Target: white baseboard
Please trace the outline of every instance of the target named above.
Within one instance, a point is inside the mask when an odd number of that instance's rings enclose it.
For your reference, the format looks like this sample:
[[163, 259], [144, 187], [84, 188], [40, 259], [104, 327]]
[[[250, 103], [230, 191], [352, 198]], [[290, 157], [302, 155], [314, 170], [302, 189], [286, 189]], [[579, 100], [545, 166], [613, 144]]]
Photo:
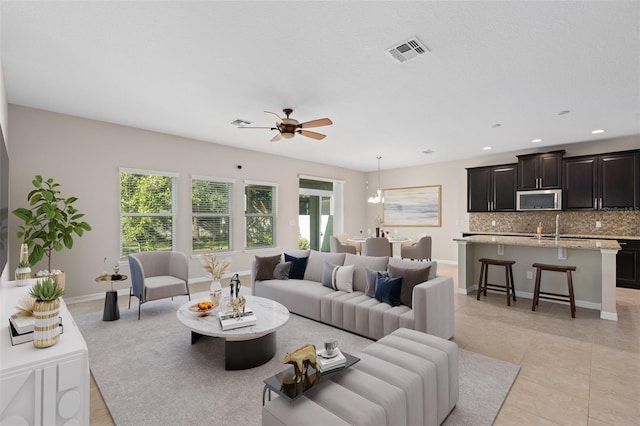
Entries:
[[[69, 298], [65, 297], [64, 299], [66, 304], [72, 304], [85, 302], [97, 300], [103, 300], [105, 296], [105, 292], [96, 293], [87, 295], [73, 297]], [[198, 277], [189, 279], [189, 285], [197, 284], [211, 281], [211, 279], [207, 277]], [[240, 276], [251, 275], [250, 269], [245, 271], [240, 271], [223, 275], [224, 278], [228, 278], [232, 277], [237, 272]], [[125, 288], [123, 289], [118, 289], [117, 292], [118, 296], [128, 297], [129, 293], [129, 288]]]

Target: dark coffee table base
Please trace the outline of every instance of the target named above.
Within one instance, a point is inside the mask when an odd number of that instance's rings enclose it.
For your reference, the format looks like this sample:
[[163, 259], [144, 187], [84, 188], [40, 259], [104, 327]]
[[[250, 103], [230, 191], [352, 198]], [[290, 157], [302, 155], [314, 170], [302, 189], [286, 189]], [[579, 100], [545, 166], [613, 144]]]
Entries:
[[[253, 368], [262, 365], [272, 359], [276, 352], [276, 333], [274, 332], [257, 338], [242, 340], [225, 340], [225, 370], [241, 370]], [[204, 335], [191, 331], [191, 343], [193, 344]]]
[[104, 308], [103, 317], [103, 321], [111, 321], [118, 320], [120, 317], [119, 309], [117, 299], [117, 291], [107, 291], [106, 294]]

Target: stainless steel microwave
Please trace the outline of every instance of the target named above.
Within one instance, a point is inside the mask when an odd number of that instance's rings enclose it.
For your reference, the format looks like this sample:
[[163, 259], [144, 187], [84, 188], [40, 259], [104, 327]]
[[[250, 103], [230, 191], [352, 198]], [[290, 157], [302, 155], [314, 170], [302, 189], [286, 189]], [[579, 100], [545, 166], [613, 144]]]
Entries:
[[562, 189], [550, 189], [548, 190], [541, 190], [519, 191], [516, 192], [516, 210], [521, 211], [557, 210], [562, 210]]

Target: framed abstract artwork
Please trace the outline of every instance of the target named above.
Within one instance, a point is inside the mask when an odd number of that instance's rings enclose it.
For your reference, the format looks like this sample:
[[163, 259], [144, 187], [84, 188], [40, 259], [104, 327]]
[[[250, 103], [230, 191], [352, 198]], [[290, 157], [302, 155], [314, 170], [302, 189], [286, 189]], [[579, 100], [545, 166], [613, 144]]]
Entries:
[[384, 194], [383, 219], [384, 226], [394, 226], [437, 227], [441, 226], [441, 185], [433, 185], [429, 186], [423, 186], [385, 189]]

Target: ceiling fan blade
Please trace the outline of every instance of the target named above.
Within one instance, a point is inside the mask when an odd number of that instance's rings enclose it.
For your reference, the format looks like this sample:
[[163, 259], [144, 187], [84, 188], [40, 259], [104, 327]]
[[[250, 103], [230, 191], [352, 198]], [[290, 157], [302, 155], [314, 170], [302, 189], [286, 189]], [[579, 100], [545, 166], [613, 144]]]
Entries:
[[282, 118], [280, 117], [276, 114], [272, 112], [267, 111], [263, 111], [272, 118], [278, 124], [282, 124], [283, 122]]
[[270, 141], [271, 142], [276, 142], [281, 140], [282, 138], [281, 134], [279, 133], [275, 135]]
[[273, 127], [252, 127], [242, 126], [238, 126], [238, 128], [243, 129], [262, 129], [277, 130], [277, 128]]
[[316, 132], [303, 130], [301, 130], [298, 132], [304, 136], [312, 138], [318, 140], [324, 139], [327, 136]]
[[308, 128], [324, 126], [333, 124], [331, 120], [328, 118], [323, 118], [321, 119], [313, 120], [302, 123], [298, 126], [301, 128]]

